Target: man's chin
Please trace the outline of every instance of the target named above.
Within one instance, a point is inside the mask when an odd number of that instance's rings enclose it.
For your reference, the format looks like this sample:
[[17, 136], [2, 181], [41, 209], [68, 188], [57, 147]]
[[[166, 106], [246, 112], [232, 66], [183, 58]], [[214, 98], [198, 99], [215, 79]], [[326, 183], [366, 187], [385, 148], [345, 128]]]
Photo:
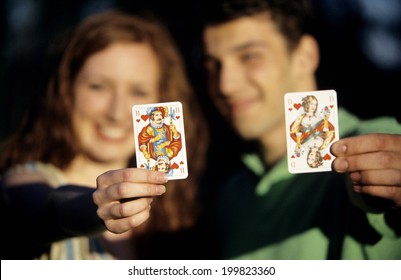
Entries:
[[240, 125], [234, 125], [235, 130], [238, 135], [245, 140], [250, 141], [258, 139], [259, 133], [260, 133], [259, 130], [258, 130], [251, 125], [247, 125], [243, 123]]

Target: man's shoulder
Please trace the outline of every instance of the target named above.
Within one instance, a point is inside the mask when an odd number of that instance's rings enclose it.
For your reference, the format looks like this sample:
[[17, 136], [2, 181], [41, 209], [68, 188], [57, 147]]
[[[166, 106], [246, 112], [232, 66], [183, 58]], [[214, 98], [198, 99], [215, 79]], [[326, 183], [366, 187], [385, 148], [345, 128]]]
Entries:
[[358, 135], [370, 133], [390, 133], [401, 134], [401, 125], [394, 116], [383, 116], [367, 119], [362, 119], [348, 111], [344, 108], [339, 108], [339, 126], [341, 137], [354, 135]]

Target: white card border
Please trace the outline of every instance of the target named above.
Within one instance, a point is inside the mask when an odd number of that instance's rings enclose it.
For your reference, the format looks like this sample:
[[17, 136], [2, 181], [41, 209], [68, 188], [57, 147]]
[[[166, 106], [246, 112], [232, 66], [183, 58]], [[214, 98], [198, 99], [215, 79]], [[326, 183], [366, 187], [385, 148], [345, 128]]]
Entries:
[[139, 132], [136, 132], [136, 128], [135, 121], [136, 118], [134, 114], [137, 109], [145, 107], [171, 106], [178, 106], [181, 108], [182, 120], [182, 131], [180, 131], [182, 140], [182, 147], [181, 151], [185, 160], [184, 165], [185, 173], [172, 176], [168, 176], [168, 179], [171, 180], [183, 179], [187, 178], [189, 174], [188, 169], [188, 164], [186, 146], [185, 129], [184, 112], [182, 104], [180, 101], [173, 101], [169, 102], [150, 103], [142, 104], [136, 104], [132, 106], [132, 118], [133, 128], [135, 147], [135, 151], [137, 166], [137, 168], [142, 168], [138, 166], [140, 161], [140, 156], [141, 152], [138, 145], [137, 136]]
[[290, 146], [292, 146], [292, 139], [289, 132], [288, 128], [290, 127], [290, 123], [293, 119], [289, 119], [288, 113], [289, 109], [287, 101], [289, 97], [299, 96], [314, 95], [318, 96], [333, 93], [334, 98], [335, 110], [335, 117], [331, 119], [333, 124], [336, 129], [335, 132], [335, 136], [333, 140], [327, 148], [328, 153], [332, 156], [331, 164], [334, 159], [336, 157], [331, 153], [330, 148], [333, 143], [339, 139], [338, 111], [338, 105], [337, 92], [333, 89], [329, 89], [327, 90], [306, 91], [296, 92], [289, 92], [285, 93], [284, 98], [285, 119], [286, 125], [286, 133], [287, 155], [287, 161], [288, 171], [293, 174], [306, 173], [325, 172], [332, 171], [332, 167], [331, 165], [327, 167], [315, 169], [310, 168], [310, 167], [302, 169], [303, 168], [295, 168], [291, 167], [290, 162], [292, 151], [289, 150]]

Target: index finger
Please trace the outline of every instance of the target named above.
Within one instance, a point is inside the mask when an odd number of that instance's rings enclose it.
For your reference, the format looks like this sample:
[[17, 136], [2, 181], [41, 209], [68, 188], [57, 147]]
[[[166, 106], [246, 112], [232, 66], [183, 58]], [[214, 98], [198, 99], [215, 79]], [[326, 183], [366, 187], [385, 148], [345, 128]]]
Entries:
[[166, 174], [158, 171], [154, 171], [140, 168], [124, 168], [120, 169], [108, 171], [102, 174], [97, 177], [97, 185], [109, 185], [123, 182], [142, 183], [163, 184], [168, 182], [168, 178]]
[[373, 152], [380, 151], [401, 151], [401, 135], [395, 134], [373, 133], [368, 134], [345, 138], [339, 140], [332, 144], [331, 149], [332, 154], [336, 156], [348, 156], [353, 155]]

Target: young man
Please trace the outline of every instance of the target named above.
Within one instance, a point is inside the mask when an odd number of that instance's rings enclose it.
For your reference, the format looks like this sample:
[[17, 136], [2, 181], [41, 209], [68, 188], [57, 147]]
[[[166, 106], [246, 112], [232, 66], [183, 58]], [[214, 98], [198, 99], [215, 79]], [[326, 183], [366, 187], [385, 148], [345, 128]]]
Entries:
[[[319, 48], [316, 40], [306, 29], [310, 14], [308, 1], [280, 0], [254, 0], [250, 1], [212, 1], [202, 9], [205, 22], [203, 34], [207, 70], [209, 77], [211, 96], [218, 110], [232, 126], [236, 133], [246, 142], [257, 142], [256, 148], [253, 152], [242, 155], [242, 163], [239, 169], [234, 169], [221, 186], [215, 187], [209, 192], [214, 200], [209, 202], [209, 217], [214, 220], [219, 240], [221, 258], [256, 259], [401, 259], [401, 126], [395, 119], [385, 118], [363, 121], [343, 109], [339, 109], [340, 140], [331, 145], [331, 151], [335, 156], [332, 172], [290, 174], [287, 169], [286, 125], [285, 120], [284, 93], [317, 90], [316, 71], [319, 64]], [[222, 164], [228, 164], [228, 160], [220, 159]]]

